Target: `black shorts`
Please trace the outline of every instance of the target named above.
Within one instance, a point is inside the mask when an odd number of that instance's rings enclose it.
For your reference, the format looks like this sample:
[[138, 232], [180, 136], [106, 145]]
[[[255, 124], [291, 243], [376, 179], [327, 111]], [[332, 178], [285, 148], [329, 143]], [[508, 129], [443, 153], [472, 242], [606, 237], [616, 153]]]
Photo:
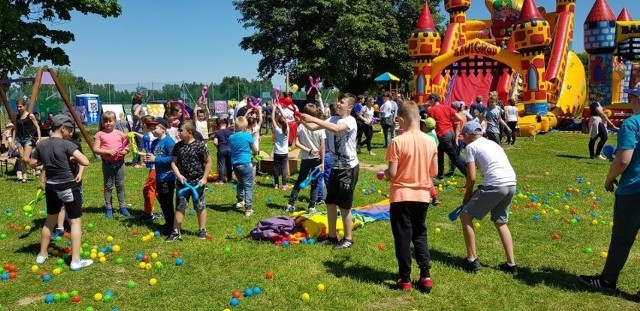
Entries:
[[46, 194], [47, 215], [55, 215], [60, 213], [62, 207], [64, 206], [69, 219], [74, 219], [82, 217], [82, 195], [80, 186], [74, 181], [58, 184], [46, 184], [45, 188]]
[[334, 204], [343, 209], [351, 209], [352, 207], [355, 188], [357, 184], [359, 175], [359, 164], [354, 167], [347, 169], [332, 169], [329, 178], [329, 182], [327, 186], [327, 195], [325, 200], [326, 204]]

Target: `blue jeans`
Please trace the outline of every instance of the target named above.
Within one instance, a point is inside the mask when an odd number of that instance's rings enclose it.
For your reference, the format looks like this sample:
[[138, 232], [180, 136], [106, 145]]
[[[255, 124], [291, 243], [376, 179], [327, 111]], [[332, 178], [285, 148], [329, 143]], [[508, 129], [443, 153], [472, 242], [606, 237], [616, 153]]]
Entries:
[[237, 192], [236, 197], [238, 202], [244, 201], [246, 209], [248, 210], [252, 209], [253, 193], [253, 168], [250, 162], [246, 164], [237, 164], [232, 167], [236, 175], [237, 181]]
[[325, 197], [324, 192], [325, 185], [328, 184], [329, 177], [331, 172], [330, 159], [330, 155], [329, 153], [325, 153], [324, 171], [322, 175], [318, 177], [318, 190], [317, 201], [323, 201]]

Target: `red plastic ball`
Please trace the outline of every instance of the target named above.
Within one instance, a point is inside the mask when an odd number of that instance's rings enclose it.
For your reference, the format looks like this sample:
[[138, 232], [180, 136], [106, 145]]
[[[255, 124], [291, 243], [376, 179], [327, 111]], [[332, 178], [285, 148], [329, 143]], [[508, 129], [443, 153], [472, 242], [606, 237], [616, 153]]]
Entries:
[[72, 297], [71, 301], [74, 303], [79, 303], [81, 299], [82, 298], [78, 295], [76, 295]]
[[242, 297], [241, 293], [240, 292], [236, 290], [236, 291], [233, 292], [232, 297], [234, 298], [238, 298], [238, 299]]
[[270, 271], [265, 274], [265, 278], [270, 280], [271, 279], [273, 278], [273, 273]]

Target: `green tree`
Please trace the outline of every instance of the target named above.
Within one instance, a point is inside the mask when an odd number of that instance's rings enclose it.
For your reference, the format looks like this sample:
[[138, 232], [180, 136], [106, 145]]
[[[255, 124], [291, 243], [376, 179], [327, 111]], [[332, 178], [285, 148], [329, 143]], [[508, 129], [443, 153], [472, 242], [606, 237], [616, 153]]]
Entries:
[[97, 14], [105, 18], [119, 16], [122, 10], [117, 0], [83, 0], [69, 1], [47, 0], [0, 0], [0, 7], [1, 16], [0, 21], [0, 79], [5, 78], [14, 73], [19, 73], [27, 66], [37, 61], [43, 62], [50, 61], [53, 65], [60, 66], [70, 65], [69, 57], [60, 46], [75, 40], [72, 32], [50, 28], [52, 24], [71, 20], [71, 13], [75, 11], [85, 14]]
[[[254, 34], [243, 38], [240, 43], [240, 47], [253, 53], [262, 55], [258, 68], [259, 76], [270, 79], [274, 74], [291, 73], [293, 83], [297, 83], [301, 88], [309, 85], [308, 75], [323, 77], [323, 87], [336, 87], [341, 90], [360, 93], [374, 88], [373, 77], [386, 71], [392, 72], [406, 81], [412, 79], [411, 62], [407, 52], [407, 42], [409, 35], [414, 29], [425, 0], [302, 0], [298, 1], [282, 0], [234, 0], [233, 5], [242, 14], [240, 20], [245, 28], [255, 30]], [[439, 0], [428, 0], [436, 24], [441, 25], [445, 18], [438, 13]]]

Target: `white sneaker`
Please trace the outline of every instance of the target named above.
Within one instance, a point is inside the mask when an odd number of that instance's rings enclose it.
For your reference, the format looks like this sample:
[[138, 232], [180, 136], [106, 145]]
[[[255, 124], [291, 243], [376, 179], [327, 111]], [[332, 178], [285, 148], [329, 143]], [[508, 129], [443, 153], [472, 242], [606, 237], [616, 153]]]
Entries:
[[41, 256], [39, 253], [36, 258], [36, 263], [39, 264], [43, 264], [48, 258], [49, 257], [48, 254], [44, 256]]
[[312, 207], [308, 209], [308, 213], [311, 214], [317, 213], [317, 211], [315, 207]]
[[604, 155], [600, 155], [596, 158], [603, 160], [608, 160], [607, 157], [603, 156]]
[[254, 212], [253, 209], [247, 209], [245, 212], [245, 216], [248, 217], [252, 215], [253, 215]]
[[294, 205], [288, 204], [286, 210], [287, 213], [291, 213], [295, 212], [295, 208], [296, 209]]
[[75, 271], [77, 271], [87, 267], [93, 264], [93, 260], [87, 259], [82, 259], [76, 262], [74, 261], [71, 262], [70, 266], [70, 270]]
[[244, 201], [241, 201], [236, 203], [236, 208], [239, 209], [243, 208], [245, 204]]

